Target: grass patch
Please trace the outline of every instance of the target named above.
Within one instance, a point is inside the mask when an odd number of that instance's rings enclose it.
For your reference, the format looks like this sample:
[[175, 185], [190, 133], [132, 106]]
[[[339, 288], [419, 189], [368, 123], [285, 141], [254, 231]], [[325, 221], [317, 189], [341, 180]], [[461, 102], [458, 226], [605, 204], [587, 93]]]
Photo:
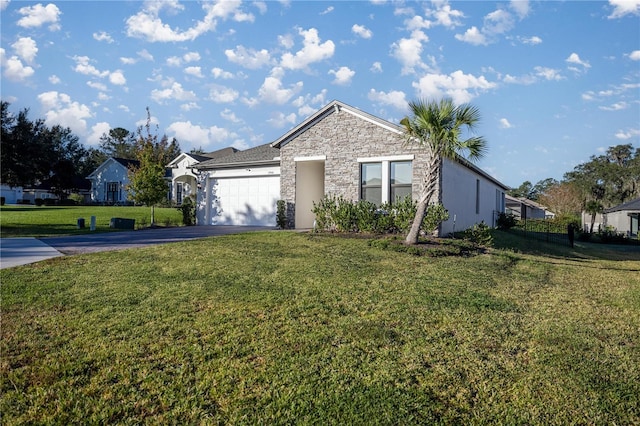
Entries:
[[[90, 217], [96, 216], [96, 232], [106, 232], [113, 231], [109, 226], [111, 218], [116, 217], [135, 219], [137, 228], [149, 226], [151, 211], [150, 207], [116, 206], [41, 206], [12, 205], [0, 207], [0, 226], [2, 237], [24, 237], [28, 236], [39, 237], [57, 235], [79, 235], [89, 233]], [[182, 224], [182, 215], [176, 208], [155, 208], [155, 220], [157, 225], [166, 226], [177, 226]], [[77, 229], [78, 218], [85, 218], [85, 229]]]
[[365, 239], [316, 236], [285, 231], [236, 235], [132, 250], [65, 257], [0, 271], [2, 305], [0, 399], [3, 424], [41, 423], [308, 424], [638, 424], [640, 418], [640, 262], [633, 260], [607, 260], [568, 247], [550, 257], [524, 251], [495, 234], [494, 242], [506, 248], [476, 256], [431, 258], [370, 247]]

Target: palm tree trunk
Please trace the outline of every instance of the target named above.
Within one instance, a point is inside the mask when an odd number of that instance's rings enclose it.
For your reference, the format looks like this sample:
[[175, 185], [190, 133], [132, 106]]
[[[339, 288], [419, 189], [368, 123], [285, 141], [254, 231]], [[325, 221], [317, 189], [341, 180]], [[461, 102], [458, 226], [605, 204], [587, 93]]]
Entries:
[[593, 232], [594, 225], [595, 223], [596, 215], [595, 213], [591, 215], [590, 232], [591, 235]]
[[418, 202], [416, 214], [409, 232], [405, 240], [405, 244], [410, 245], [417, 245], [421, 226], [424, 218], [426, 214], [429, 203], [439, 184], [440, 174], [441, 160], [438, 156], [434, 156], [429, 166], [428, 174], [425, 178], [425, 187], [424, 192]]
[[154, 207], [156, 206], [152, 205], [151, 208], [151, 227], [153, 227], [155, 223]]

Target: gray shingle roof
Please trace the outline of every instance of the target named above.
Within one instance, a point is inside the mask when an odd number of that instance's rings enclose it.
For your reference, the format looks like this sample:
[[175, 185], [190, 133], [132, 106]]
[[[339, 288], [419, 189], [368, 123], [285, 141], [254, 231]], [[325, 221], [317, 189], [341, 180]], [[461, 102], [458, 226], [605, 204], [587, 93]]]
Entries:
[[640, 198], [638, 198], [611, 208], [605, 210], [604, 212], [607, 213], [619, 211], [640, 211]]
[[241, 151], [238, 151], [232, 154], [212, 159], [202, 162], [196, 166], [200, 169], [252, 165], [272, 163], [279, 164], [279, 159], [280, 153], [279, 149], [271, 147], [271, 144], [265, 144], [256, 147]]

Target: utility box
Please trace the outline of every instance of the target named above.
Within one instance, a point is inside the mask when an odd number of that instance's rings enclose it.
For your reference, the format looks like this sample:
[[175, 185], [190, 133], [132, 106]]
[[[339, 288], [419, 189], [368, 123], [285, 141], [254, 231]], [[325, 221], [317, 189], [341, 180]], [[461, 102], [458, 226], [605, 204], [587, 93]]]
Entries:
[[110, 228], [119, 229], [135, 230], [135, 219], [117, 218], [111, 218], [110, 221]]

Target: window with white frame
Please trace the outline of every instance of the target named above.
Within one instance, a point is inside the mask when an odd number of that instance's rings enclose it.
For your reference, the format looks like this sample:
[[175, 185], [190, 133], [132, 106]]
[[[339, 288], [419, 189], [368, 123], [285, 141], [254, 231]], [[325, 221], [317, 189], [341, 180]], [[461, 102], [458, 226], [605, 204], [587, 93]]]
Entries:
[[183, 198], [183, 183], [181, 182], [177, 182], [176, 185], [176, 203], [178, 204], [182, 204]]
[[413, 155], [398, 155], [400, 156], [381, 157], [361, 158], [357, 159], [360, 164], [360, 198], [371, 202], [379, 206], [388, 202], [394, 203], [398, 198], [402, 198], [412, 194], [412, 165]]

